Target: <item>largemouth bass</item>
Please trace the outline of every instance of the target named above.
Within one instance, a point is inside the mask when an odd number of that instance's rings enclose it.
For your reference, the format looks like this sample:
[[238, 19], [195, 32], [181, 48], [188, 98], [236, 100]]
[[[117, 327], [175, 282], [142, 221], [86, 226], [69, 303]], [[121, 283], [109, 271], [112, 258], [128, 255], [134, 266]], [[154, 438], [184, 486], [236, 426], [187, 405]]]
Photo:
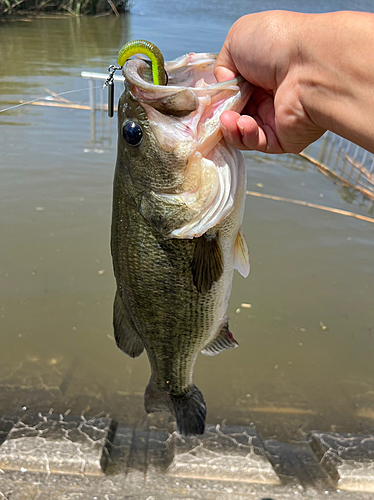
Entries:
[[142, 59], [130, 59], [124, 67], [125, 89], [118, 104], [118, 150], [114, 182], [111, 248], [117, 289], [114, 305], [114, 333], [118, 347], [132, 357], [137, 357], [146, 349], [151, 368], [151, 377], [145, 392], [145, 408], [147, 412], [167, 410], [175, 415], [179, 432], [186, 434], [202, 434], [205, 426], [206, 406], [202, 393], [192, 382], [193, 367], [199, 353], [213, 355], [238, 345], [229, 330], [226, 313], [231, 291], [234, 267], [245, 277], [249, 272], [248, 249], [240, 229], [245, 204], [245, 170], [242, 154], [223, 141], [219, 118], [224, 110], [242, 110], [249, 96], [250, 86], [241, 78], [217, 84], [213, 74], [216, 55], [192, 53], [165, 64], [168, 80], [167, 86], [153, 84], [149, 65]]

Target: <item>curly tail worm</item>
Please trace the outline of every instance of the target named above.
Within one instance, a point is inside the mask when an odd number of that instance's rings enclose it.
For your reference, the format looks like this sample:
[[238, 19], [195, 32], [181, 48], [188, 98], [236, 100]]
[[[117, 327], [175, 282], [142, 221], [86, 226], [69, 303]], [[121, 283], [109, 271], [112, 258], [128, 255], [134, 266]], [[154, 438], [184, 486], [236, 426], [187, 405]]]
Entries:
[[126, 61], [133, 55], [141, 53], [147, 56], [151, 60], [152, 66], [153, 83], [156, 85], [166, 85], [166, 74], [164, 68], [164, 59], [160, 50], [151, 42], [144, 40], [134, 40], [124, 45], [119, 52], [117, 62], [119, 66], [123, 67]]

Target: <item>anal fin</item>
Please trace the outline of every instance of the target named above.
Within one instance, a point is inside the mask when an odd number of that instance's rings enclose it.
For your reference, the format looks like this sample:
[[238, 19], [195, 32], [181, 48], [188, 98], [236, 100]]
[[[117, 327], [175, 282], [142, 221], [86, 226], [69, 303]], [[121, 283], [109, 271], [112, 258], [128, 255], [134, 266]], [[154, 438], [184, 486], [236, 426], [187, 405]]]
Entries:
[[221, 328], [218, 333], [216, 337], [209, 343], [205, 346], [201, 353], [207, 356], [214, 356], [227, 349], [230, 349], [238, 347], [238, 342], [234, 338], [228, 327], [228, 322], [227, 319]]
[[144, 344], [132, 324], [131, 320], [126, 313], [124, 306], [118, 291], [117, 292], [114, 300], [113, 311], [113, 320], [114, 334], [117, 345], [123, 352], [134, 358], [139, 356], [144, 351]]
[[249, 251], [243, 234], [241, 230], [238, 233], [235, 243], [234, 250], [234, 268], [238, 270], [241, 275], [246, 278], [249, 274], [250, 270]]
[[214, 282], [218, 281], [223, 272], [223, 257], [218, 234], [219, 233], [211, 234], [206, 233], [197, 239], [192, 262], [192, 266], [193, 282], [199, 292], [206, 293], [210, 290]]

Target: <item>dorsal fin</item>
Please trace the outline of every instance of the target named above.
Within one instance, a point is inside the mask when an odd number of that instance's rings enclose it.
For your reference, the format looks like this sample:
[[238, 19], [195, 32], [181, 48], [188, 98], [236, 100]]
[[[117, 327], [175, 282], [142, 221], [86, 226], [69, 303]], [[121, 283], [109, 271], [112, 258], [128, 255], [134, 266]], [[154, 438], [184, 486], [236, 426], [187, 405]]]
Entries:
[[235, 243], [234, 248], [234, 268], [238, 270], [241, 275], [246, 278], [249, 274], [250, 270], [249, 251], [243, 234], [241, 230], [239, 230]]
[[221, 247], [219, 241], [219, 236], [217, 232], [211, 235], [206, 233], [197, 239], [191, 266], [193, 277], [193, 282], [199, 292], [206, 293], [210, 290], [214, 282], [218, 281], [222, 274], [223, 270], [223, 257]]
[[227, 319], [220, 329], [216, 337], [212, 341], [207, 344], [201, 352], [205, 355], [209, 356], [213, 356], [227, 349], [230, 349], [238, 347], [238, 342], [234, 338], [228, 327], [228, 321]]

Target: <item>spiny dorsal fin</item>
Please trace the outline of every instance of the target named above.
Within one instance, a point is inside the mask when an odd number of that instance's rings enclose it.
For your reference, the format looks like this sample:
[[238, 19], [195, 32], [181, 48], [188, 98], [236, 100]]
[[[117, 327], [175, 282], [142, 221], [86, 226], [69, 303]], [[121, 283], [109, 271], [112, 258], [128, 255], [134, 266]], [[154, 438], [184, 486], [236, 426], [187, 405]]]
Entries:
[[206, 233], [197, 239], [192, 262], [192, 266], [193, 282], [199, 292], [206, 293], [210, 290], [214, 282], [218, 281], [222, 274], [223, 270], [223, 257], [219, 239], [218, 233], [211, 235]]
[[113, 320], [114, 334], [117, 345], [121, 350], [133, 358], [138, 357], [143, 352], [144, 348], [143, 342], [135, 330], [130, 319], [126, 313], [124, 306], [118, 291], [116, 293], [113, 308]]
[[209, 356], [213, 356], [227, 349], [230, 349], [238, 347], [238, 342], [234, 338], [228, 327], [228, 321], [226, 321], [219, 331], [217, 336], [208, 344], [204, 348], [201, 352], [205, 355]]
[[250, 270], [249, 251], [243, 234], [240, 229], [237, 236], [234, 247], [234, 268], [238, 270], [241, 275], [246, 278], [249, 274]]

